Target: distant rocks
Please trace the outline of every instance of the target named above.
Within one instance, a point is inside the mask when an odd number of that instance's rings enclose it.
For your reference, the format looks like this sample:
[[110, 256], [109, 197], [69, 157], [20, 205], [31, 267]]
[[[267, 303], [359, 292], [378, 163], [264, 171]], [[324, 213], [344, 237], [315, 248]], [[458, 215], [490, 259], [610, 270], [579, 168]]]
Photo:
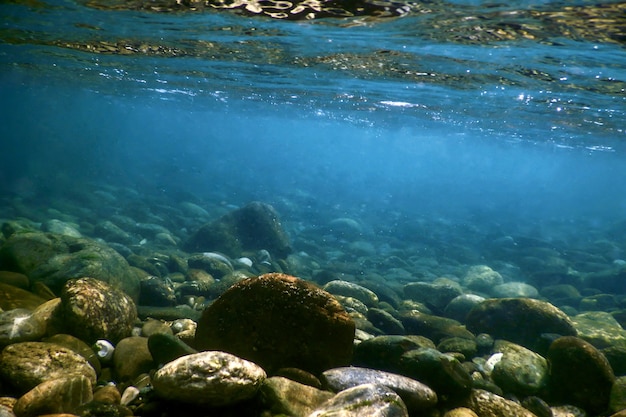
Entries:
[[273, 255], [280, 258], [285, 258], [292, 250], [288, 237], [281, 225], [278, 214], [272, 206], [259, 202], [253, 202], [243, 207], [233, 211], [212, 222], [201, 227], [184, 243], [184, 248], [191, 252], [220, 251], [234, 258], [240, 257], [243, 251], [257, 251], [263, 249], [267, 250]]
[[198, 324], [195, 342], [196, 348], [203, 350], [224, 350], [255, 362], [271, 373], [280, 368], [295, 367], [316, 373], [335, 367], [350, 364], [354, 334], [354, 322], [337, 301], [328, 293], [301, 279], [283, 274], [274, 273], [248, 279], [235, 284], [205, 310]]

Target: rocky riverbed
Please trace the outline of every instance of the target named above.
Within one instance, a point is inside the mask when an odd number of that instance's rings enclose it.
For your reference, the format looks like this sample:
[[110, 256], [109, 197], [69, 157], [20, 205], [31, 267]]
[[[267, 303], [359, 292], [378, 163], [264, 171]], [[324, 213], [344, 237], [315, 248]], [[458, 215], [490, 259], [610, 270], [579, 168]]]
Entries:
[[587, 226], [553, 219], [543, 224], [507, 224], [473, 216], [462, 219], [423, 215], [411, 217], [390, 210], [381, 221], [368, 211], [318, 206], [308, 195], [237, 205], [180, 196], [175, 204], [131, 189], [90, 184], [64, 191], [63, 197], [40, 199], [25, 194], [4, 196], [0, 210], [0, 416], [76, 415], [81, 416], [394, 416], [463, 417], [626, 416], [626, 223]]

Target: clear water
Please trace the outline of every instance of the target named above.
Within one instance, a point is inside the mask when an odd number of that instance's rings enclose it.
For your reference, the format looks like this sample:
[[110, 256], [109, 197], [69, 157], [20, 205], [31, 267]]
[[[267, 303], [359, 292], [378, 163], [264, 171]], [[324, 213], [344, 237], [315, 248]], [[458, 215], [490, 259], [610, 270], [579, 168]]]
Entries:
[[[145, 211], [158, 211], [155, 201], [174, 206], [183, 200], [209, 207], [215, 205], [237, 206], [256, 199], [276, 205], [297, 245], [299, 233], [338, 217], [351, 217], [367, 225], [372, 240], [381, 247], [391, 237], [409, 245], [418, 232], [405, 226], [419, 220], [451, 232], [432, 241], [442, 243], [459, 238], [469, 246], [475, 234], [501, 236], [513, 234], [572, 243], [598, 240], [626, 218], [626, 54], [622, 8], [600, 16], [591, 2], [564, 3], [520, 1], [503, 4], [478, 1], [433, 2], [402, 18], [374, 19], [363, 18], [286, 21], [219, 11], [162, 13], [97, 7], [97, 2], [33, 0], [0, 3], [0, 181], [5, 203], [16, 197], [45, 211], [86, 184], [131, 188], [146, 203]], [[21, 214], [6, 208], [3, 218]], [[624, 255], [619, 252], [606, 257], [609, 262]]]

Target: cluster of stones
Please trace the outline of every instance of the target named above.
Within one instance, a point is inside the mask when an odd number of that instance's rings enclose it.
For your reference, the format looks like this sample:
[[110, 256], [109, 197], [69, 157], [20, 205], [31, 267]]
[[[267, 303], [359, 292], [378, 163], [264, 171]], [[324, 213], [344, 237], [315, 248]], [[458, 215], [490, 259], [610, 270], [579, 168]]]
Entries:
[[[470, 264], [459, 278], [403, 279], [399, 267], [392, 281], [357, 279], [345, 272], [326, 272], [303, 254], [294, 254], [274, 208], [262, 203], [253, 203], [199, 227], [183, 240], [162, 226], [134, 222], [124, 230], [111, 221], [100, 222], [92, 231], [108, 243], [86, 238], [67, 222], [48, 221], [38, 230], [18, 222], [4, 223], [0, 260], [0, 415], [23, 417], [53, 414], [96, 415], [205, 415], [374, 416], [517, 417], [626, 415], [626, 334], [615, 315], [591, 309], [580, 313], [571, 307], [572, 299], [584, 303], [575, 286], [556, 282], [539, 289], [529, 284], [506, 279], [486, 264]], [[336, 218], [326, 230], [351, 243], [355, 253], [371, 254], [372, 246], [360, 240], [363, 226], [349, 218]], [[587, 282], [613, 286], [619, 273], [586, 275]], [[287, 274], [296, 270], [310, 272], [319, 285]], [[210, 217], [197, 206], [187, 205], [187, 210], [203, 217]], [[148, 249], [144, 235], [160, 249]], [[498, 246], [506, 254], [508, 240]]]

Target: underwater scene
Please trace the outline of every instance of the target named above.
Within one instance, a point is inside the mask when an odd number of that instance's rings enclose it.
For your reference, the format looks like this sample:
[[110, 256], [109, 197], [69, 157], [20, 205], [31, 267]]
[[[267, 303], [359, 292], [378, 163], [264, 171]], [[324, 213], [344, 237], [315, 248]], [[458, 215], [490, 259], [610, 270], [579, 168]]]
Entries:
[[13, 0], [0, 2], [0, 417], [68, 416], [437, 417], [626, 417], [626, 3], [613, 1], [487, 0]]

